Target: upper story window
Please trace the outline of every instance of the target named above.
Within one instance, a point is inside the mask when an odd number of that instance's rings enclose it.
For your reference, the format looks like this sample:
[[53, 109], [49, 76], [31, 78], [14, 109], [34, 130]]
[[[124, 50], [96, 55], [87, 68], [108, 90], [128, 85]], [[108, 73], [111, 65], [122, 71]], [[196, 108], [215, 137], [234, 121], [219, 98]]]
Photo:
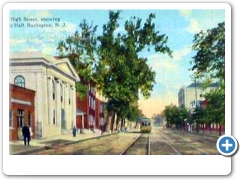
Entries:
[[60, 84], [60, 88], [61, 96], [61, 102], [63, 102], [63, 88], [62, 84]]
[[16, 76], [14, 80], [14, 84], [20, 87], [21, 87], [25, 88], [25, 80], [23, 76], [19, 75], [17, 76]]
[[13, 127], [13, 111], [11, 109], [9, 112], [9, 127]]
[[52, 97], [54, 101], [55, 99], [55, 84], [53, 80], [52, 82]]

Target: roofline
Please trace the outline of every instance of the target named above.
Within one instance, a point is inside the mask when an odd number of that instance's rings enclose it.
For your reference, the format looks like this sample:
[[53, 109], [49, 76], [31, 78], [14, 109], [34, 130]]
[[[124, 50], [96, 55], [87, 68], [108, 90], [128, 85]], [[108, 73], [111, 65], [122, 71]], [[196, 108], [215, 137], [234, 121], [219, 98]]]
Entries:
[[70, 62], [68, 58], [63, 58], [65, 59], [61, 59], [57, 60], [57, 62], [53, 64], [59, 64], [65, 62], [68, 64], [71, 70], [76, 77], [77, 77], [78, 81], [80, 81], [79, 75], [77, 73], [73, 66]]
[[29, 66], [38, 65], [42, 65], [46, 67], [47, 68], [52, 68], [57, 71], [61, 73], [62, 74], [63, 74], [76, 81], [77, 82], [81, 81], [80, 80], [78, 76], [76, 77], [74, 77], [68, 74], [62, 70], [58, 68], [55, 64], [44, 62], [46, 61], [37, 61], [30, 63], [27, 61], [23, 62], [15, 61], [13, 62], [9, 62], [10, 66], [28, 65]]
[[[40, 62], [44, 64], [49, 67], [53, 67], [64, 74], [65, 74], [70, 77], [74, 79], [75, 79], [76, 82], [80, 82], [80, 79], [78, 75], [73, 67], [69, 61], [69, 59], [67, 58], [62, 59], [65, 61], [58, 60], [53, 56], [42, 53], [43, 52], [17, 52], [15, 53], [10, 53], [9, 60], [20, 60], [20, 63], [19, 61], [15, 62], [10, 62], [10, 64], [21, 63], [19, 64], [23, 63], [22, 60], [31, 59], [35, 59], [39, 60], [38, 63]], [[73, 77], [62, 70], [55, 65], [56, 64], [58, 64], [58, 62], [66, 62], [69, 66], [75, 77]], [[24, 53], [26, 53], [25, 57], [24, 58]], [[27, 61], [23, 62], [25, 63], [29, 62]], [[27, 56], [27, 53], [29, 54], [29, 56]], [[30, 54], [31, 55], [33, 55], [31, 58]], [[19, 55], [20, 57], [17, 56]], [[13, 57], [16, 56], [18, 57]], [[40, 61], [43, 60], [45, 61]], [[35, 58], [34, 56], [35, 54]]]

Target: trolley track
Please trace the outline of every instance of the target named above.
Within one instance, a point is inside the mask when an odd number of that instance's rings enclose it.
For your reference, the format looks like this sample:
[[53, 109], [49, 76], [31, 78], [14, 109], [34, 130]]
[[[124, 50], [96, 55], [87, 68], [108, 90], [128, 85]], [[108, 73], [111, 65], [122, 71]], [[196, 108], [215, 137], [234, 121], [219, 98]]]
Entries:
[[123, 149], [130, 144], [139, 136], [139, 134], [129, 133], [130, 134], [125, 133], [115, 134], [103, 137], [94, 138], [90, 140], [81, 141], [79, 142], [75, 142], [72, 144], [67, 145], [63, 147], [60, 147], [56, 149], [52, 149], [44, 150], [33, 153], [30, 154], [33, 155], [118, 155], [122, 150]]
[[[162, 139], [162, 143], [164, 142], [176, 153], [174, 154], [183, 155], [214, 155], [219, 154], [215, 147], [215, 142], [214, 138], [199, 138], [199, 136], [191, 134], [189, 134], [178, 132], [172, 132], [168, 133], [164, 132], [158, 132]], [[156, 154], [164, 154], [159, 152]]]
[[120, 155], [150, 155], [150, 135], [148, 134], [141, 134], [138, 138], [129, 145], [125, 150], [120, 153]]

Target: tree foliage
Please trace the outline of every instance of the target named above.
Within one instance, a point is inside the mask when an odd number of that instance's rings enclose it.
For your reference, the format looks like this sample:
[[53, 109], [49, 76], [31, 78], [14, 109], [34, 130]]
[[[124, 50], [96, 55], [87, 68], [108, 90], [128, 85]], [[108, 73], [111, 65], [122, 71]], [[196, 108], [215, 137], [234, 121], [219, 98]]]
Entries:
[[220, 124], [224, 124], [225, 120], [225, 78], [225, 22], [221, 22], [223, 23], [219, 23], [217, 27], [210, 29], [205, 32], [202, 31], [194, 36], [193, 44], [192, 49], [196, 51], [196, 55], [193, 58], [193, 65], [192, 70], [195, 70], [194, 78], [198, 79], [199, 81], [203, 81], [203, 85], [204, 84], [206, 88], [214, 80], [218, 81], [219, 87], [215, 89], [204, 95], [207, 101], [207, 105], [204, 111], [204, 116], [209, 122]]
[[126, 21], [124, 27], [125, 31], [121, 34], [115, 32], [119, 27], [120, 11], [115, 12], [111, 11], [109, 13], [109, 22], [103, 26], [103, 35], [98, 37], [100, 44], [98, 51], [99, 55], [99, 63], [96, 70], [96, 80], [98, 88], [102, 90], [103, 94], [108, 98], [113, 100], [129, 102], [129, 103], [138, 101], [139, 91], [143, 94], [144, 97], [149, 97], [155, 82], [155, 72], [147, 65], [147, 58], [141, 57], [139, 55], [144, 49], [154, 47], [155, 51], [162, 53], [167, 53], [171, 56], [171, 50], [166, 46], [167, 40], [166, 35], [160, 35], [158, 31], [155, 31], [155, 24], [152, 22], [156, 15], [150, 14], [145, 23], [142, 26], [142, 19], [133, 17]]
[[186, 120], [189, 116], [189, 114], [186, 108], [182, 107], [178, 107], [175, 105], [171, 105], [173, 104], [165, 106], [165, 108], [162, 113], [164, 117], [165, 117], [167, 122], [167, 126], [170, 127], [174, 124], [177, 128], [182, 128], [184, 120], [185, 118]]
[[218, 27], [211, 29], [207, 30], [207, 32], [202, 31], [194, 36], [193, 44], [192, 48], [196, 51], [196, 55], [193, 58], [193, 65], [192, 70], [196, 70], [196, 74], [201, 75], [201, 77], [205, 77], [219, 79], [217, 80], [224, 81], [225, 79], [225, 22], [223, 22], [218, 24]]

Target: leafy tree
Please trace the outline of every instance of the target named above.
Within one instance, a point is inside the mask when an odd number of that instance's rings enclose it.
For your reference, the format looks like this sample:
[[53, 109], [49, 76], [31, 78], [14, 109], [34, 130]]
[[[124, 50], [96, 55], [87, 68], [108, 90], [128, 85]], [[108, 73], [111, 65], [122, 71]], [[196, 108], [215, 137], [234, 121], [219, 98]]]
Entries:
[[[138, 100], [138, 96], [139, 90], [145, 98], [149, 97], [155, 82], [155, 73], [147, 64], [147, 58], [141, 57], [138, 54], [148, 48], [154, 47], [155, 51], [171, 55], [171, 50], [166, 46], [167, 40], [166, 35], [162, 34], [155, 30], [155, 25], [153, 22], [155, 15], [151, 13], [146, 21], [142, 26], [142, 20], [138, 18], [134, 17], [131, 18], [125, 22], [125, 32], [121, 34], [120, 33], [116, 34], [115, 31], [119, 27], [120, 11], [115, 12], [111, 11], [109, 13], [109, 22], [103, 26], [103, 35], [98, 37], [100, 44], [98, 51], [99, 58], [99, 62], [96, 69], [95, 81], [97, 82], [97, 86], [103, 93], [103, 95], [113, 102], [125, 104], [135, 104]], [[108, 110], [111, 115], [115, 113], [121, 116], [117, 110], [113, 108]], [[127, 112], [127, 109], [131, 109], [131, 106], [125, 106], [121, 108], [121, 112]], [[128, 111], [128, 118], [135, 114]]]
[[184, 120], [187, 119], [189, 119], [190, 116], [188, 110], [184, 107], [179, 107], [179, 118], [180, 122], [178, 123], [180, 123], [180, 127], [181, 129], [184, 128], [185, 130], [186, 126], [185, 128], [186, 125]]
[[166, 119], [167, 123], [167, 127], [171, 127], [173, 125], [171, 124], [176, 124], [177, 120], [176, 120], [178, 117], [179, 113], [178, 108], [174, 105], [170, 104], [172, 105], [168, 105], [164, 107], [166, 108], [163, 110], [163, 114]]
[[172, 105], [167, 105], [163, 111], [163, 115], [166, 119], [167, 123], [167, 127], [171, 127], [174, 123], [177, 129], [179, 129], [180, 128], [181, 130], [184, 124], [184, 119], [188, 118], [189, 116], [189, 114], [186, 108], [182, 107], [178, 107], [175, 105], [174, 105], [170, 104]]
[[199, 132], [199, 125], [202, 124], [202, 125], [206, 123], [204, 113], [205, 112], [203, 108], [198, 106], [194, 109], [194, 112], [192, 116], [192, 120], [196, 123], [197, 127], [197, 132]]
[[196, 75], [200, 75], [197, 77], [203, 77], [212, 79], [215, 78], [219, 80], [224, 82], [225, 78], [225, 22], [223, 22], [218, 24], [218, 27], [211, 29], [207, 30], [207, 32], [202, 31], [194, 36], [193, 45], [192, 47], [195, 52], [196, 50], [196, 54], [193, 58], [193, 64], [192, 71], [196, 70]]
[[[211, 117], [213, 122], [221, 124], [221, 125], [225, 123], [224, 116], [225, 118], [225, 22], [221, 22], [223, 23], [219, 23], [217, 27], [210, 29], [205, 32], [202, 31], [194, 36], [193, 44], [193, 48], [196, 52], [196, 54], [193, 58], [193, 65], [192, 70], [196, 71], [194, 77], [204, 82], [206, 88], [213, 80], [217, 80], [219, 84], [219, 88], [206, 94], [205, 97], [207, 101], [206, 113], [206, 117]], [[221, 134], [221, 127], [219, 130], [219, 134]]]
[[221, 126], [225, 124], [225, 94], [224, 96], [223, 91], [215, 90], [206, 95], [207, 102], [207, 106], [206, 106], [208, 114], [207, 113], [208, 118], [211, 118], [211, 122], [214, 123], [218, 124], [220, 126], [219, 131], [219, 135], [221, 135]]

